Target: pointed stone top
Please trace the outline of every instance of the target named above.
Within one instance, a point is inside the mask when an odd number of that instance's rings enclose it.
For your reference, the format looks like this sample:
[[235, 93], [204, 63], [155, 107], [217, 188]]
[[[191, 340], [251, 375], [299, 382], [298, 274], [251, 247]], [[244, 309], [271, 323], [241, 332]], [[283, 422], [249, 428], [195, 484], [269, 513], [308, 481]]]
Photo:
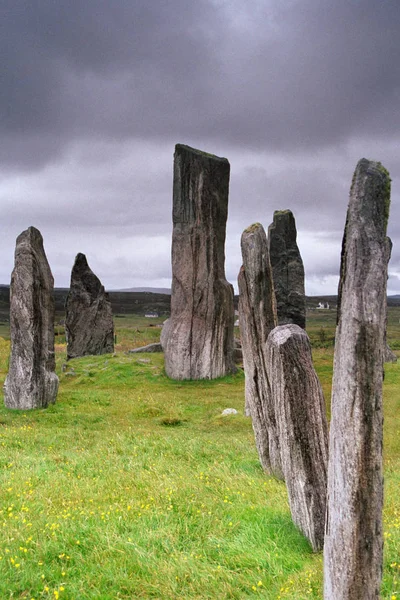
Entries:
[[25, 257], [28, 255], [35, 256], [39, 262], [38, 264], [44, 265], [46, 264], [52, 279], [52, 276], [46, 258], [44, 262], [40, 255], [45, 254], [43, 238], [40, 232], [37, 228], [31, 226], [19, 234], [16, 240], [15, 253], [14, 252], [15, 259]]
[[82, 253], [78, 253], [76, 256], [74, 266], [74, 268], [86, 268], [90, 269], [85, 255]]
[[264, 229], [262, 225], [262, 224], [258, 223], [258, 222], [251, 225], [244, 230], [242, 235], [245, 234], [251, 234]]
[[277, 218], [283, 217], [284, 216], [293, 217], [293, 214], [291, 210], [289, 209], [284, 209], [282, 210], [278, 210], [274, 211], [274, 219]]
[[274, 230], [278, 233], [279, 232], [284, 232], [288, 235], [290, 235], [291, 239], [297, 240], [297, 233], [295, 219], [293, 214], [291, 210], [288, 209], [284, 210], [275, 211], [273, 217], [273, 223], [269, 226], [269, 230]]
[[196, 155], [201, 158], [214, 160], [221, 161], [229, 163], [227, 159], [223, 157], [219, 157], [213, 154], [202, 151], [183, 144], [176, 144], [175, 149], [175, 155], [190, 154]]
[[357, 164], [353, 177], [350, 195], [356, 195], [357, 188], [362, 184], [363, 190], [362, 194], [367, 203], [363, 202], [362, 205], [364, 210], [368, 210], [367, 205], [371, 207], [376, 205], [376, 210], [383, 209], [383, 217], [386, 228], [389, 215], [390, 203], [391, 179], [388, 170], [379, 162], [361, 158]]
[[96, 298], [100, 292], [104, 289], [99, 279], [89, 267], [86, 257], [83, 253], [77, 253], [71, 274], [71, 289], [75, 286], [83, 286], [92, 298]]
[[379, 161], [375, 161], [364, 158], [361, 158], [358, 163], [356, 169], [373, 173], [379, 172], [389, 177], [389, 173], [385, 167]]
[[32, 226], [22, 232], [21, 233], [17, 238], [16, 242], [18, 244], [24, 240], [28, 238], [31, 243], [35, 243], [35, 242], [43, 244], [43, 238], [39, 230]]

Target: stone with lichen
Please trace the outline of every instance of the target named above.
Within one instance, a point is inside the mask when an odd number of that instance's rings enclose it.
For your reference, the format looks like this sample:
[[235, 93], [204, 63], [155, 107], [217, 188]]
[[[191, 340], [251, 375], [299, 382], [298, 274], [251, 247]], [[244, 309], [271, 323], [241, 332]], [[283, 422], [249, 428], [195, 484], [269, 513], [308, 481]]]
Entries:
[[279, 437], [277, 431], [273, 397], [271, 396], [269, 378], [266, 364], [265, 347], [269, 333], [277, 324], [275, 300], [266, 234], [261, 224], [255, 223], [244, 231], [241, 238], [241, 247], [243, 263], [238, 276], [239, 298], [239, 318], [245, 378], [245, 398], [246, 414], [251, 416], [256, 445], [261, 465], [266, 472], [282, 478]]
[[306, 322], [306, 310], [304, 276], [304, 266], [297, 243], [297, 233], [295, 220], [293, 214], [290, 210], [283, 210], [274, 212], [273, 222], [268, 229], [269, 254], [271, 263], [277, 308], [278, 324], [281, 325], [289, 323], [297, 324], [304, 329]]
[[328, 454], [328, 429], [325, 402], [321, 386], [313, 365], [310, 341], [306, 332], [297, 325], [288, 324], [277, 327], [270, 332], [265, 348], [267, 373], [269, 374], [270, 394], [273, 400], [277, 434], [279, 439], [281, 466], [288, 493], [289, 503], [293, 521], [308, 539], [314, 551], [322, 550], [324, 539]]
[[230, 167], [228, 160], [179, 144], [175, 147], [174, 164], [172, 260], [172, 271], [171, 316], [163, 330], [161, 341], [165, 355], [165, 367], [167, 375], [174, 379], [213, 379], [235, 371], [233, 356], [233, 328], [234, 320], [233, 289], [225, 277], [225, 243]]
[[55, 402], [59, 383], [55, 370], [54, 335], [54, 303], [53, 294], [54, 280], [44, 251], [42, 234], [36, 228], [30, 227], [19, 235], [16, 241], [15, 262], [10, 284], [10, 325], [11, 351], [9, 369], [4, 386], [4, 400], [6, 407], [25, 410], [45, 407]]
[[70, 289], [66, 302], [66, 318], [65, 327], [67, 343], [67, 359], [87, 355], [98, 355], [114, 352], [114, 330], [111, 303], [100, 281], [90, 268], [85, 255], [80, 252], [76, 257], [72, 271]]
[[361, 158], [356, 168], [351, 188], [342, 248], [338, 306], [338, 323], [336, 333], [332, 390], [328, 480], [327, 520], [324, 553], [324, 599], [329, 600], [379, 600], [383, 555], [382, 509], [383, 505], [383, 477], [382, 466], [383, 420], [382, 399], [383, 367], [385, 348], [387, 264], [390, 253], [386, 232], [390, 201], [390, 176], [380, 163]]

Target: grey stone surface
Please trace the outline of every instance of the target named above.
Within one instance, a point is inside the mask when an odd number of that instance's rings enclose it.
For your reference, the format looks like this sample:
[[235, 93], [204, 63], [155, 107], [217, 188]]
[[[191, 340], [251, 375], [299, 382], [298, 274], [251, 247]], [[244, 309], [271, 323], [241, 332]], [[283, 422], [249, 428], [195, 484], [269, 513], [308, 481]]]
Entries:
[[288, 492], [289, 503], [293, 521], [308, 539], [315, 552], [323, 548], [325, 520], [328, 455], [328, 430], [325, 403], [322, 389], [313, 365], [311, 347], [307, 333], [297, 325], [289, 324], [277, 327], [269, 334], [266, 346], [266, 357], [267, 371], [270, 375], [270, 392], [274, 402], [277, 431], [279, 439], [282, 471]]
[[163, 351], [165, 352], [165, 350], [167, 343], [169, 332], [169, 330], [171, 323], [170, 317], [163, 322], [161, 331], [160, 336], [160, 343]]
[[238, 412], [236, 409], [232, 408], [226, 408], [228, 409], [224, 409], [221, 414], [223, 416], [231, 415], [235, 415], [239, 413]]
[[80, 253], [76, 256], [72, 271], [70, 289], [66, 302], [66, 315], [65, 328], [67, 343], [67, 358], [69, 359], [86, 355], [97, 355], [114, 352], [114, 330], [111, 305], [107, 294], [99, 279], [91, 270], [84, 254]]
[[387, 363], [393, 363], [397, 362], [397, 356], [389, 346], [386, 342], [386, 344], [384, 347], [384, 362]]
[[273, 222], [268, 229], [269, 254], [271, 263], [277, 308], [278, 324], [294, 323], [305, 329], [306, 321], [306, 310], [304, 276], [304, 266], [297, 243], [297, 231], [294, 216], [290, 210], [283, 210], [274, 212]]
[[163, 328], [161, 341], [165, 355], [165, 368], [168, 376], [175, 379], [208, 379], [220, 377], [235, 371], [233, 356], [233, 326], [234, 320], [233, 289], [225, 277], [225, 242], [230, 166], [227, 160], [178, 144], [175, 149], [174, 162], [172, 260], [172, 274], [171, 317]]
[[383, 480], [382, 469], [382, 390], [385, 328], [386, 322], [386, 291], [388, 254], [386, 232], [390, 201], [390, 178], [386, 170], [378, 163], [361, 158], [356, 168], [352, 183], [343, 242], [338, 304], [338, 321], [335, 344], [328, 475], [328, 505], [324, 557], [324, 600], [378, 600], [380, 596], [383, 542], [382, 525]]
[[7, 408], [24, 409], [44, 408], [56, 401], [59, 380], [55, 373], [54, 334], [54, 305], [53, 292], [54, 280], [45, 253], [41, 234], [35, 227], [30, 227], [19, 235], [16, 241], [15, 264], [11, 279], [10, 294], [10, 321], [11, 351], [9, 369], [4, 386], [4, 401]]
[[277, 325], [276, 310], [271, 269], [265, 232], [261, 224], [256, 223], [245, 230], [242, 235], [241, 245], [243, 264], [238, 276], [239, 296], [239, 316], [245, 379], [245, 413], [251, 416], [256, 445], [262, 467], [267, 472], [282, 479], [282, 473], [278, 433], [277, 432], [273, 398], [271, 397], [270, 388], [265, 359], [265, 346], [269, 333]]
[[[390, 347], [387, 342], [387, 322], [385, 329], [384, 350], [384, 363], [393, 363], [397, 362], [397, 357]], [[387, 264], [389, 264], [390, 259], [393, 245], [391, 239], [387, 236], [387, 242], [386, 246], [387, 250]]]
[[141, 347], [129, 350], [128, 352], [132, 354], [137, 353], [156, 353], [163, 352], [163, 349], [161, 343], [152, 343]]

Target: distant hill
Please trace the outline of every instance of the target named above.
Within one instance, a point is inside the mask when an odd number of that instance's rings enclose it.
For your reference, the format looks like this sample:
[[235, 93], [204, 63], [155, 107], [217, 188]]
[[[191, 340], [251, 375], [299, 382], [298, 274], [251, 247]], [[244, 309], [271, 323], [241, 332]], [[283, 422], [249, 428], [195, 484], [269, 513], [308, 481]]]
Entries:
[[141, 292], [113, 291], [108, 292], [114, 314], [127, 314], [134, 313], [143, 315], [148, 312], [157, 313], [161, 316], [169, 316], [170, 312], [171, 293], [157, 293], [145, 291]]
[[[111, 302], [113, 314], [144, 314], [148, 312], [157, 313], [161, 316], [169, 316], [170, 312], [170, 308], [171, 294], [154, 293], [146, 291], [136, 292], [124, 291], [109, 291], [108, 294]], [[69, 289], [56, 288], [54, 291], [56, 315], [63, 315], [67, 296]]]
[[[142, 292], [111, 291], [108, 292], [114, 314], [129, 314], [134, 313], [143, 315], [148, 312], [155, 312], [162, 316], [168, 316], [170, 313], [170, 308], [171, 294], [154, 293], [146, 291]], [[0, 321], [4, 322], [9, 320], [9, 286], [4, 285], [0, 285]], [[60, 318], [64, 315], [65, 309], [65, 303], [69, 290], [68, 288], [55, 288], [54, 293], [56, 316]]]
[[133, 292], [137, 293], [142, 292], [147, 292], [157, 294], [171, 295], [171, 289], [169, 288], [163, 288], [141, 287], [134, 287], [132, 288], [123, 289], [117, 290], [110, 290], [110, 292]]
[[[134, 313], [143, 315], [148, 312], [158, 313], [161, 317], [170, 315], [171, 291], [165, 288], [131, 288], [135, 291], [124, 290], [108, 292], [114, 314], [130, 314]], [[0, 321], [4, 322], [9, 320], [9, 285], [0, 285]], [[336, 309], [337, 305], [337, 296], [310, 296], [306, 297], [306, 301], [307, 309], [315, 309], [321, 303], [329, 303], [330, 309]], [[65, 303], [68, 292], [68, 288], [55, 288], [54, 293], [56, 313], [58, 318], [63, 318]], [[400, 306], [400, 295], [392, 295], [388, 297], [388, 306]], [[237, 294], [234, 298], [235, 309], [238, 309], [238, 297]]]

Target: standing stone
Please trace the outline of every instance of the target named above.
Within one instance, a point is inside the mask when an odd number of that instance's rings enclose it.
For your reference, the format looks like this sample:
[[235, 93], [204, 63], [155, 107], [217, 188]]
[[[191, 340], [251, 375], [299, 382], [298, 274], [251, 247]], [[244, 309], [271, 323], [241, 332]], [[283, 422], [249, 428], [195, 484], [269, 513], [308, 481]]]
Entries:
[[[393, 363], [397, 362], [397, 356], [390, 347], [387, 342], [387, 322], [386, 325], [385, 330], [384, 353], [384, 363]], [[391, 257], [392, 247], [393, 246], [392, 241], [388, 236], [387, 238], [387, 263], [389, 263]]]
[[178, 144], [175, 149], [173, 195], [172, 279], [171, 316], [167, 325], [163, 327], [162, 343], [165, 355], [166, 374], [173, 379], [208, 379], [220, 377], [235, 371], [233, 356], [233, 327], [234, 321], [233, 288], [225, 279], [225, 255], [224, 251], [227, 215], [230, 166], [227, 160]]
[[76, 257], [72, 271], [70, 289], [66, 302], [66, 320], [65, 327], [67, 343], [67, 359], [87, 355], [97, 355], [114, 352], [114, 330], [111, 304], [102, 284], [98, 278], [91, 270], [84, 254], [79, 253]]
[[382, 471], [382, 393], [384, 340], [386, 319], [387, 245], [386, 231], [390, 201], [390, 180], [388, 172], [379, 163], [361, 159], [356, 168], [352, 183], [343, 242], [338, 304], [338, 321], [335, 346], [328, 476], [328, 503], [324, 565], [324, 600], [378, 600], [382, 573], [382, 552], [383, 548], [382, 523], [383, 480]]
[[267, 370], [270, 375], [270, 392], [275, 404], [275, 413], [280, 447], [282, 471], [287, 486], [289, 502], [293, 521], [308, 539], [314, 551], [322, 550], [324, 540], [328, 454], [328, 430], [324, 397], [312, 360], [311, 347], [307, 333], [297, 325], [289, 324], [277, 327], [269, 334], [266, 346], [266, 360]]
[[389, 346], [386, 342], [384, 349], [384, 362], [387, 363], [393, 363], [397, 362], [397, 356]]
[[269, 252], [276, 298], [278, 321], [279, 325], [290, 323], [296, 324], [304, 329], [306, 324], [306, 309], [304, 275], [304, 267], [297, 243], [297, 234], [294, 216], [290, 210], [274, 211], [273, 222], [268, 229]]
[[265, 360], [265, 346], [268, 335], [275, 326], [277, 322], [275, 301], [266, 234], [261, 224], [256, 223], [242, 233], [241, 244], [243, 263], [238, 277], [239, 295], [239, 317], [245, 378], [246, 413], [251, 415], [256, 445], [262, 467], [267, 472], [273, 474], [278, 478], [282, 478], [279, 442], [276, 424], [273, 399], [272, 400]]
[[54, 334], [54, 305], [53, 292], [54, 280], [45, 254], [42, 235], [35, 227], [30, 227], [19, 235], [16, 241], [15, 264], [11, 279], [10, 294], [10, 320], [11, 350], [9, 370], [4, 386], [4, 405], [9, 408], [26, 410], [36, 408], [44, 408], [55, 402], [59, 381], [55, 371]]

